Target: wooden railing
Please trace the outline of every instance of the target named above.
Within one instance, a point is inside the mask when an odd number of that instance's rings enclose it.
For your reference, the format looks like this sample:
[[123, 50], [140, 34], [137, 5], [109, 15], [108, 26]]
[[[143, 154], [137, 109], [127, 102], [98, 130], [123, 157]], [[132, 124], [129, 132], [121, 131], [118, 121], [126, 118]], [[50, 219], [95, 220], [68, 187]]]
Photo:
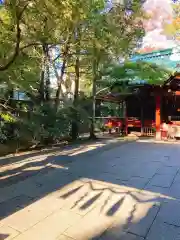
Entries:
[[146, 136], [151, 137], [152, 136], [153, 137], [155, 135], [154, 130], [152, 127], [144, 127], [143, 130], [143, 136]]

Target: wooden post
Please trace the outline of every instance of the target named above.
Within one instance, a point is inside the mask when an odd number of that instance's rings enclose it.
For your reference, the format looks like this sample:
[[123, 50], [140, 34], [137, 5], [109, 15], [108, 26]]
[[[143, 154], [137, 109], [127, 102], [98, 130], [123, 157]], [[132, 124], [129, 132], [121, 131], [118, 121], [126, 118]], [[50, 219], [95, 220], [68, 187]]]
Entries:
[[144, 110], [143, 112], [144, 108], [143, 105], [144, 107], [142, 100], [141, 101], [141, 136], [145, 135], [144, 134]]
[[128, 133], [128, 121], [127, 110], [126, 99], [124, 102], [124, 110], [125, 124], [125, 134], [127, 137]]
[[160, 129], [161, 125], [161, 97], [160, 95], [156, 95], [155, 98], [156, 105], [155, 116], [156, 133], [156, 139], [159, 140], [161, 139], [161, 133]]

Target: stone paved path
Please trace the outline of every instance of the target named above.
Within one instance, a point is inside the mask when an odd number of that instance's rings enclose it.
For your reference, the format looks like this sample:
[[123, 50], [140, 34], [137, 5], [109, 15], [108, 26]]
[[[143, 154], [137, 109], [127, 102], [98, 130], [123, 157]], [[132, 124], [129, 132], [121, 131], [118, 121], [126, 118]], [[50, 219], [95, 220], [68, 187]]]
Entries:
[[[180, 145], [168, 144], [158, 144], [138, 142], [135, 142], [111, 148], [107, 148], [103, 151], [94, 151], [95, 146], [85, 147], [74, 150], [68, 150], [60, 153], [42, 154], [11, 165], [1, 167], [0, 179], [2, 184], [0, 190], [0, 240], [87, 240], [91, 239], [102, 240], [180, 240]], [[90, 150], [85, 154], [81, 153], [86, 150]]]

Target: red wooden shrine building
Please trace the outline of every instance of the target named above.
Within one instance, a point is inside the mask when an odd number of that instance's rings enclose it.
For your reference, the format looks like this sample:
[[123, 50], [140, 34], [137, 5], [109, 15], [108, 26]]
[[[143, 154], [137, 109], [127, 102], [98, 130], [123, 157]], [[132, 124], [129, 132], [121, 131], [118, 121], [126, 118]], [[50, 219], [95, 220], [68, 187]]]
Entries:
[[[97, 103], [108, 101], [109, 102], [113, 102], [119, 104], [124, 104], [125, 108], [124, 116], [123, 118], [119, 118], [115, 116], [109, 118], [115, 127], [120, 125], [124, 122], [126, 129], [126, 133], [133, 131], [137, 131], [144, 135], [153, 135], [153, 133], [156, 133], [156, 138], [161, 138], [161, 122], [171, 120], [171, 123], [175, 126], [180, 129], [180, 73], [176, 73], [161, 85], [153, 85], [147, 84], [137, 85], [137, 84], [129, 86], [131, 92], [126, 94], [116, 93], [109, 93], [105, 95], [101, 95], [97, 96]], [[177, 130], [176, 137], [180, 137], [180, 131]]]
[[[131, 130], [138, 130], [142, 134], [146, 135], [147, 133], [153, 135], [153, 133], [156, 133], [156, 137], [160, 139], [160, 135], [161, 123], [164, 121], [171, 120], [171, 123], [175, 126], [180, 126], [180, 47], [175, 47], [175, 48], [158, 51], [151, 52], [151, 53], [136, 55], [131, 58], [132, 63], [133, 62], [141, 61], [146, 62], [153, 63], [168, 69], [177, 72], [168, 79], [164, 79], [161, 85], [154, 85], [148, 84], [144, 81], [140, 81], [137, 85], [133, 80], [128, 87], [131, 90], [127, 94], [119, 92], [119, 93], [112, 91], [109, 94], [97, 96], [97, 102], [102, 101], [115, 102], [124, 106], [124, 114], [123, 118], [119, 119], [115, 116], [113, 120], [114, 125], [117, 126], [123, 121], [126, 127], [126, 133], [131, 132]], [[180, 130], [179, 132], [179, 138], [180, 136]]]

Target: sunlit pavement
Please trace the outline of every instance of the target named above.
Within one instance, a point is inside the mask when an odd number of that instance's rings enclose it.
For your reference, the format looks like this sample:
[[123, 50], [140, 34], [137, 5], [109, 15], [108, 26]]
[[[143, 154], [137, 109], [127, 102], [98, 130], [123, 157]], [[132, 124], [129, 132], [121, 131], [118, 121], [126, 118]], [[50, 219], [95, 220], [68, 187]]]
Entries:
[[90, 239], [109, 240], [141, 240], [145, 239], [152, 240], [180, 240], [180, 146], [176, 144], [168, 144], [141, 142], [132, 142], [128, 144], [105, 146], [107, 144], [99, 143], [79, 147], [75, 149], [69, 149], [62, 151], [30, 157], [26, 157], [12, 164], [1, 166], [0, 177], [0, 240], [8, 240], [12, 239], [19, 240], [86, 240]]

